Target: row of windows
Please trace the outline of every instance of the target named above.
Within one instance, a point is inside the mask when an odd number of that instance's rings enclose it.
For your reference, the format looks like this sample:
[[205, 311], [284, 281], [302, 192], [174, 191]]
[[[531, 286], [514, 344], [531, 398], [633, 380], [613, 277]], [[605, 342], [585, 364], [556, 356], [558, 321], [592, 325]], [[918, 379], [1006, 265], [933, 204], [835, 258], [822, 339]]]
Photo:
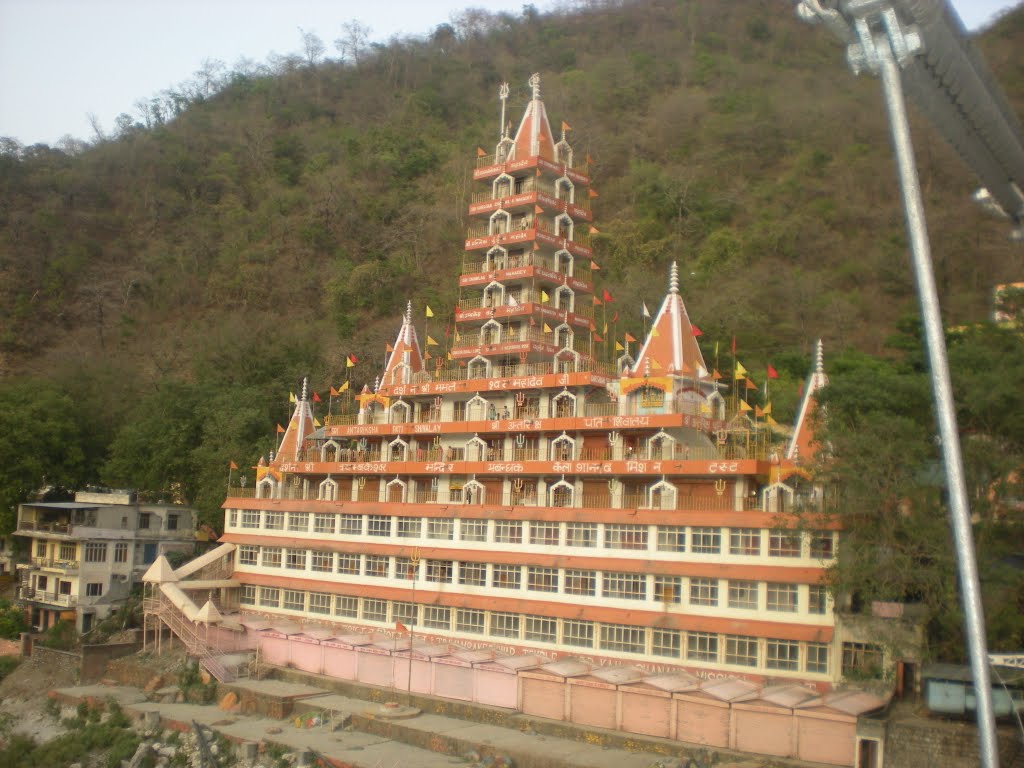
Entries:
[[[575, 596], [601, 597], [679, 604], [687, 602], [691, 605], [795, 613], [800, 610], [800, 587], [796, 584], [727, 579], [588, 570], [428, 559], [413, 563], [411, 558], [340, 553], [328, 551], [242, 545], [237, 550], [237, 566], [253, 566], [404, 580], [421, 580], [431, 583], [567, 594]], [[823, 585], [809, 585], [807, 613], [824, 615], [827, 610], [827, 591]]]
[[356, 619], [390, 625], [396, 622], [409, 626], [463, 634], [540, 643], [559, 644], [578, 648], [762, 669], [827, 674], [829, 670], [829, 645], [737, 635], [632, 626], [504, 612], [458, 608], [247, 585], [241, 589], [240, 601], [243, 605], [300, 612], [344, 619]]
[[658, 551], [703, 554], [720, 554], [798, 558], [804, 554], [804, 543], [808, 556], [818, 559], [831, 559], [836, 551], [834, 533], [830, 531], [812, 531], [802, 537], [799, 532], [756, 528], [731, 528], [688, 526], [659, 526], [570, 522], [403, 517], [328, 513], [290, 513], [254, 510], [230, 510], [228, 522], [229, 527], [310, 533], [318, 534], [410, 538], [454, 541], [485, 542], [649, 551], [652, 547]]

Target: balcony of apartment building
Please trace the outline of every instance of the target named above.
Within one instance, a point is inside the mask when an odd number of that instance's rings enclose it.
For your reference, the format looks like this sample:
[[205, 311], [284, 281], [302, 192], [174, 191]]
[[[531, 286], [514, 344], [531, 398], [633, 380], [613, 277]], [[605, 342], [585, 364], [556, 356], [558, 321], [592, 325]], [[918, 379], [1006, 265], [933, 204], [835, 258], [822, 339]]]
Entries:
[[97, 525], [98, 513], [96, 507], [81, 507], [72, 502], [58, 505], [49, 502], [46, 508], [23, 505], [19, 510], [17, 527], [14, 534], [35, 537], [41, 534], [75, 538], [77, 528], [93, 528]]

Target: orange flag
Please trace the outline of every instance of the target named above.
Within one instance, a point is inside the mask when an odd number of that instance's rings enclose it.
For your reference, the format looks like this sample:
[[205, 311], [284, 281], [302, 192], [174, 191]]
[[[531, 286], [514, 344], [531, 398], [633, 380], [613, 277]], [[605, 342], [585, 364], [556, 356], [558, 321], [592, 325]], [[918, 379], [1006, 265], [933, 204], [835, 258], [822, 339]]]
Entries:
[[279, 435], [280, 434], [285, 432], [285, 428], [282, 425], [278, 424], [276, 426], [276, 431]]
[[231, 461], [229, 465], [229, 469], [232, 470], [238, 470], [238, 466], [235, 461]]
[[483, 148], [479, 147], [477, 147], [477, 156], [479, 157], [483, 157], [487, 155], [487, 153]]
[[636, 338], [631, 335], [632, 334], [626, 333], [625, 332], [624, 337], [624, 338], [626, 342], [636, 342]]

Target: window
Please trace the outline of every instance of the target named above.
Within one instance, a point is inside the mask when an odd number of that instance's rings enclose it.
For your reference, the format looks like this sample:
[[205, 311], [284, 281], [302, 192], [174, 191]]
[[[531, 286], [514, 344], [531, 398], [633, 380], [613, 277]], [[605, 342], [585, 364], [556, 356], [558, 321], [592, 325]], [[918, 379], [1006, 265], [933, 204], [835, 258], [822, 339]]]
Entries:
[[421, 536], [422, 518], [406, 517], [399, 517], [396, 521], [396, 535], [400, 538], [418, 538]]
[[260, 590], [260, 605], [264, 607], [279, 607], [280, 603], [280, 590], [277, 588], [262, 587]]
[[678, 552], [685, 552], [686, 546], [686, 528], [681, 526], [659, 526], [657, 530], [657, 547], [659, 551]]
[[719, 601], [718, 586], [718, 580], [710, 578], [692, 578], [690, 581], [690, 605], [717, 606]]
[[512, 589], [519, 589], [521, 581], [521, 566], [517, 565], [499, 565], [493, 565], [492, 585], [497, 588]]
[[530, 641], [556, 643], [557, 635], [557, 623], [555, 619], [536, 616], [524, 616], [524, 639]]
[[559, 569], [529, 566], [527, 573], [527, 589], [532, 591], [551, 592], [558, 592], [559, 587], [558, 570]]
[[364, 575], [369, 577], [384, 578], [388, 578], [388, 571], [389, 559], [387, 556], [375, 555], [367, 555], [365, 559], [365, 566]]
[[178, 530], [179, 520], [179, 515], [174, 513], [169, 513], [167, 519], [167, 530], [171, 531], [174, 530]]
[[862, 677], [875, 677], [880, 676], [883, 668], [883, 656], [881, 647], [873, 644], [854, 642], [844, 642], [842, 646], [842, 672], [844, 676], [851, 675]]
[[309, 594], [309, 601], [308, 610], [310, 613], [323, 614], [330, 614], [331, 610], [331, 603], [332, 599], [330, 594], [313, 592]]
[[816, 531], [812, 533], [810, 540], [810, 553], [812, 558], [824, 560], [835, 558], [833, 531]]
[[822, 585], [810, 585], [808, 595], [809, 599], [808, 606], [808, 612], [812, 614], [823, 615], [827, 612], [827, 606], [828, 602], [827, 593], [827, 588]]
[[36, 542], [35, 547], [35, 556], [41, 558], [45, 558], [47, 555], [47, 542], [42, 540]]
[[426, 565], [426, 581], [434, 583], [451, 583], [453, 579], [453, 562], [444, 560], [427, 560]]
[[288, 513], [287, 526], [288, 531], [304, 532], [308, 532], [309, 526], [309, 513], [299, 512]]
[[457, 609], [456, 614], [456, 631], [461, 632], [475, 634], [483, 634], [485, 616], [483, 611], [471, 609]]
[[735, 580], [728, 581], [728, 607], [733, 608], [756, 610], [758, 606], [758, 591], [759, 583], [755, 581]]
[[306, 568], [307, 550], [289, 549], [286, 552], [286, 568], [296, 570], [303, 570]]
[[663, 603], [667, 603], [678, 604], [682, 602], [682, 581], [681, 577], [675, 576], [667, 576], [657, 575], [654, 579], [654, 595], [656, 600]]
[[334, 553], [325, 551], [321, 551], [313, 550], [311, 556], [311, 570], [318, 572], [331, 572], [334, 568]]
[[[128, 559], [128, 544], [125, 542], [119, 542], [114, 545], [114, 563], [126, 563]], [[251, 548], [254, 550], [257, 548], [253, 547]]]
[[334, 534], [335, 530], [335, 515], [331, 514], [316, 513], [314, 517], [314, 532], [321, 534]]
[[372, 536], [387, 537], [391, 535], [391, 516], [371, 515], [368, 518], [368, 535]]
[[656, 628], [652, 630], [652, 654], [659, 656], [677, 658], [681, 657], [681, 634], [678, 630], [658, 629]]
[[282, 549], [279, 547], [263, 547], [261, 551], [261, 565], [265, 567], [280, 568], [282, 561]]
[[596, 593], [596, 571], [570, 570], [566, 570], [565, 575], [565, 593], [575, 595], [594, 596]]
[[463, 519], [460, 523], [460, 537], [464, 541], [487, 542], [487, 535], [488, 521], [484, 520], [470, 519], [472, 520]]
[[362, 535], [362, 515], [343, 514], [338, 517], [338, 533], [346, 535]]
[[257, 510], [243, 510], [241, 516], [241, 527], [253, 529], [259, 528], [260, 522], [260, 512]]
[[529, 531], [530, 537], [530, 544], [546, 546], [557, 546], [559, 542], [559, 523], [555, 522], [545, 522], [538, 521], [530, 523]]
[[392, 620], [395, 622], [400, 622], [407, 626], [414, 626], [418, 625], [418, 605], [414, 603], [404, 602], [394, 602], [392, 606]]
[[145, 512], [140, 512], [138, 518], [138, 528], [144, 530], [150, 528], [151, 524], [151, 513]]
[[808, 643], [805, 670], [810, 673], [820, 673], [824, 674], [828, 673], [829, 646], [826, 644]]
[[424, 626], [429, 628], [446, 630], [450, 630], [451, 626], [451, 609], [446, 607], [434, 606], [429, 605], [424, 607]]
[[429, 518], [427, 522], [427, 539], [449, 540], [453, 540], [454, 536], [454, 520], [451, 518]]
[[256, 566], [258, 563], [259, 548], [254, 545], [241, 545], [238, 550], [238, 565], [245, 565]]
[[767, 595], [767, 610], [771, 611], [788, 612], [797, 612], [798, 608], [798, 589], [797, 585], [787, 584], [769, 583], [766, 585]]
[[334, 615], [349, 618], [356, 618], [358, 615], [359, 602], [357, 597], [343, 596], [335, 596], [334, 609]]
[[349, 554], [338, 554], [337, 573], [342, 574], [358, 575], [360, 572], [360, 556]]
[[575, 547], [583, 547], [592, 548], [597, 546], [597, 525], [592, 523], [566, 523], [566, 546]]
[[522, 523], [519, 521], [497, 520], [495, 523], [495, 541], [499, 543], [511, 543], [518, 544], [522, 543]]
[[305, 592], [294, 590], [283, 590], [283, 608], [287, 610], [300, 611], [304, 611], [305, 607]]
[[755, 667], [758, 661], [758, 643], [756, 637], [725, 635], [725, 663], [737, 665]]
[[[227, 528], [233, 528], [237, 527], [238, 522], [238, 510], [234, 509], [230, 509], [228, 512]], [[127, 528], [127, 518], [122, 516], [122, 528]]]
[[417, 568], [413, 563], [412, 558], [402, 557], [397, 557], [395, 561], [395, 578], [403, 580], [413, 580], [418, 577]]
[[605, 524], [605, 547], [615, 549], [640, 550], [647, 550], [648, 534], [648, 526], [634, 525]]
[[486, 564], [471, 562], [464, 562], [459, 564], [459, 584], [473, 586], [486, 586]]
[[719, 554], [721, 550], [721, 530], [718, 528], [704, 527], [691, 528], [691, 552], [701, 554]]
[[86, 542], [84, 551], [85, 555], [84, 560], [91, 563], [101, 562], [105, 562], [107, 558], [107, 543]]
[[563, 620], [563, 644], [581, 647], [592, 648], [594, 644], [594, 626], [592, 621]]
[[387, 601], [375, 599], [364, 599], [362, 607], [362, 618], [366, 620], [382, 622], [387, 622]]
[[607, 598], [615, 598], [639, 600], [646, 600], [646, 577], [641, 574], [607, 572], [603, 574], [602, 584], [603, 596]]
[[600, 646], [601, 650], [635, 653], [645, 653], [646, 631], [645, 627], [603, 624], [600, 629]]
[[250, 585], [242, 585], [239, 595], [239, 603], [242, 605], [255, 605], [257, 597], [257, 587]]
[[59, 550], [59, 559], [63, 561], [72, 561], [76, 560], [77, 552], [77, 546], [75, 543], [61, 542]]
[[264, 528], [271, 530], [283, 530], [285, 517], [283, 512], [274, 512], [266, 511], [264, 519]]
[[768, 640], [766, 646], [766, 668], [776, 670], [799, 670], [799, 646], [797, 642], [781, 640]]
[[490, 628], [489, 635], [495, 637], [518, 638], [520, 633], [520, 617], [518, 614], [499, 612], [492, 612], [490, 619]]
[[103, 591], [103, 583], [86, 583], [86, 597], [97, 597], [102, 595]]
[[729, 554], [734, 555], [759, 555], [760, 551], [761, 533], [760, 529], [750, 528], [736, 528], [730, 530], [729, 547]]
[[769, 534], [769, 556], [776, 557], [799, 557], [801, 553], [801, 545], [798, 533], [791, 531], [771, 531]]

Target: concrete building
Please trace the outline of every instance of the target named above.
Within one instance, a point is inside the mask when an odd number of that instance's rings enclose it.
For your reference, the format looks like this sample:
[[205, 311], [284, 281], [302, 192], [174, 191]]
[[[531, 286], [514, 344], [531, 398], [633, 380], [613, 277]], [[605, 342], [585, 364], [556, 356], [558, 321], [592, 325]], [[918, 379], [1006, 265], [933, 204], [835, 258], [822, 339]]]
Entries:
[[133, 492], [78, 492], [73, 502], [31, 502], [20, 505], [15, 535], [24, 539], [23, 562], [17, 564], [19, 602], [30, 610], [30, 623], [43, 631], [62, 619], [73, 622], [79, 632], [86, 632], [124, 601], [149, 566], [159, 555], [174, 552], [192, 554], [195, 544], [196, 518], [195, 510], [175, 505], [138, 503]]

